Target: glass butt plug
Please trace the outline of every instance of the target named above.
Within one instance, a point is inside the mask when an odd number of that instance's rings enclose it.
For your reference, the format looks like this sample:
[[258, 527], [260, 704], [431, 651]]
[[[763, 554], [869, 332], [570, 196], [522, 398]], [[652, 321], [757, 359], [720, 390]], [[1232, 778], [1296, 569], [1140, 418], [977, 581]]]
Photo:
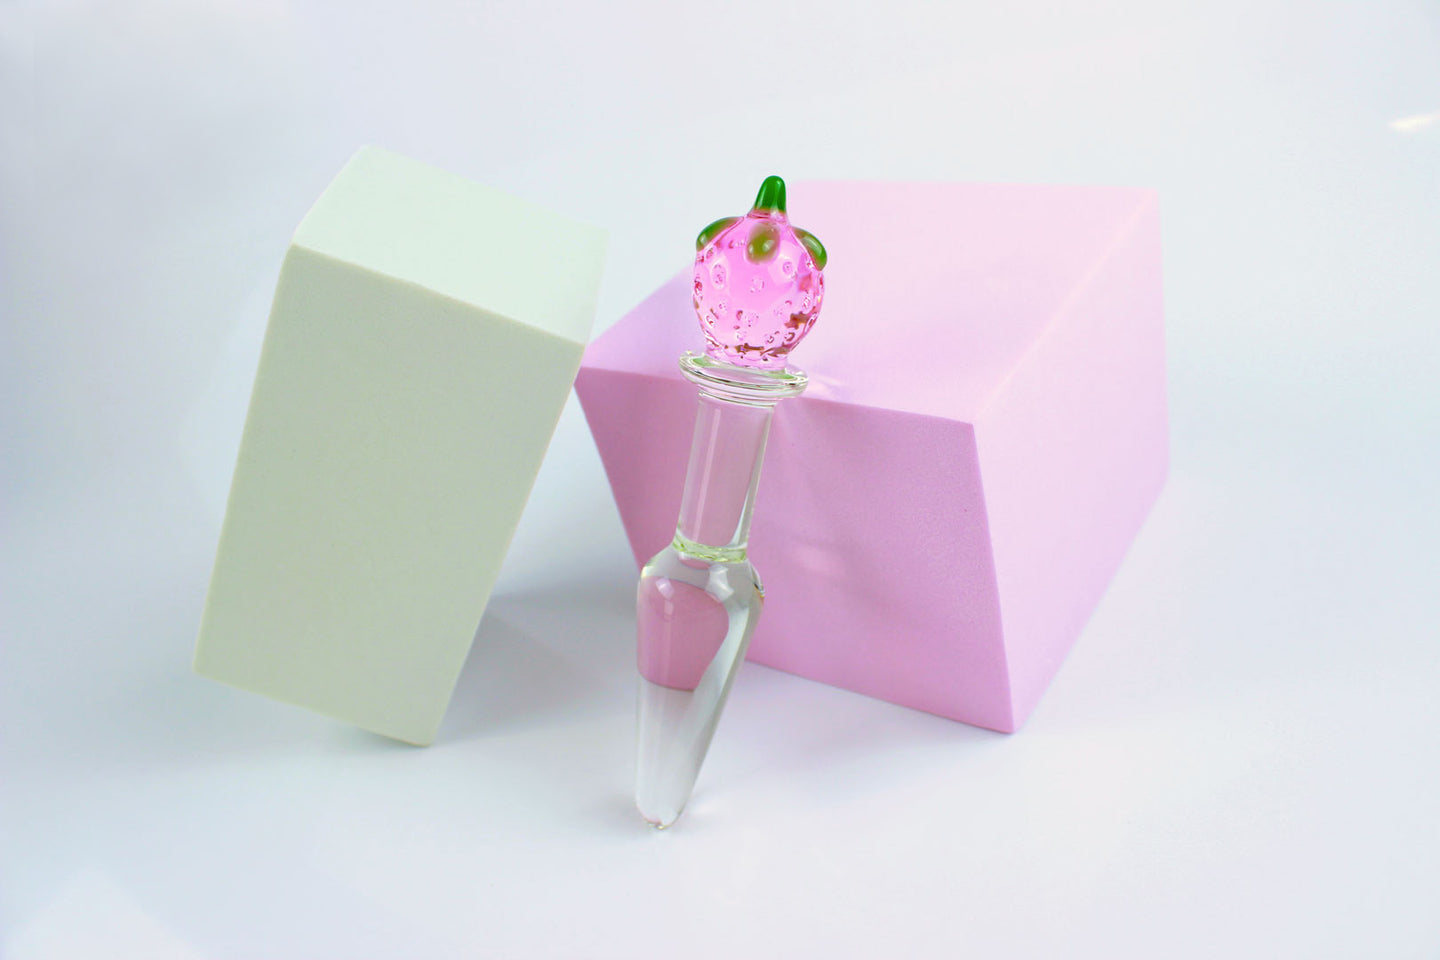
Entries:
[[694, 304], [705, 339], [705, 354], [687, 354], [680, 359], [681, 372], [699, 388], [698, 412], [674, 540], [643, 567], [637, 591], [638, 661], [639, 666], [637, 804], [645, 820], [662, 829], [678, 819], [691, 793], [736, 674], [761, 613], [765, 592], [747, 553], [750, 523], [775, 404], [806, 389], [806, 374], [785, 365], [788, 354], [812, 328], [823, 301], [826, 254], [817, 238], [788, 224], [783, 180], [767, 177], [749, 214], [715, 221], [699, 234], [694, 272]]

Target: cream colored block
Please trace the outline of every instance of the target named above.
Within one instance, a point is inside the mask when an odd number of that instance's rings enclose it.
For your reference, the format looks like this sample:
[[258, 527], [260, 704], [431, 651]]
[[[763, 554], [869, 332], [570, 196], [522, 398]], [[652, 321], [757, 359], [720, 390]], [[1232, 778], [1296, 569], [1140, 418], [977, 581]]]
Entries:
[[197, 672], [408, 742], [427, 745], [435, 735], [587, 343], [603, 258], [603, 233], [491, 189], [377, 149], [364, 148], [351, 160], [299, 226], [282, 267], [241, 445], [195, 656]]

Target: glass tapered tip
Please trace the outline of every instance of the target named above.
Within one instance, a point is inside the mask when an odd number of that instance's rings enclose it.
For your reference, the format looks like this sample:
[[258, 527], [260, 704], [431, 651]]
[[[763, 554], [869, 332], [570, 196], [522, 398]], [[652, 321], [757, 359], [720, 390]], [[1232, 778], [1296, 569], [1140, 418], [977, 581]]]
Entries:
[[707, 563], [677, 552], [673, 544], [645, 566], [637, 591], [638, 697], [636, 805], [644, 819], [659, 829], [678, 820], [692, 792], [760, 612], [763, 597], [749, 561]]

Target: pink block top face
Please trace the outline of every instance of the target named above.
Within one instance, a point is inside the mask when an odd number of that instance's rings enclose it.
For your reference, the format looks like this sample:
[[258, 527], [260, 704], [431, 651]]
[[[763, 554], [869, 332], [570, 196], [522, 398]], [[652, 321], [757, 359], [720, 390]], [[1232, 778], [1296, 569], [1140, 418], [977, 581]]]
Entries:
[[[974, 421], [1048, 324], [1102, 264], [1107, 251], [1125, 234], [1127, 224], [1155, 207], [1154, 191], [1129, 188], [885, 182], [802, 182], [790, 186], [790, 210], [802, 213], [806, 229], [823, 238], [829, 255], [825, 312], [817, 331], [791, 353], [790, 362], [811, 375], [806, 397]], [[586, 366], [674, 377], [677, 356], [705, 347], [693, 320], [689, 269], [636, 311], [674, 310], [674, 320], [661, 325], [621, 324], [590, 345]]]

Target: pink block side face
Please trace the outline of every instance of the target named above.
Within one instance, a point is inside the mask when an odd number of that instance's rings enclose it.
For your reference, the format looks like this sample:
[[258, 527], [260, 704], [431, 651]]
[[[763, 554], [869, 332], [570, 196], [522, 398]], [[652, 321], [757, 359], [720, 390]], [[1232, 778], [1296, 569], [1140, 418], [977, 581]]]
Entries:
[[766, 606], [749, 655], [755, 661], [858, 692], [992, 729], [1011, 730], [1013, 723], [993, 566], [973, 430], [963, 422], [824, 401], [794, 404], [778, 413], [757, 503], [751, 554], [766, 586]]
[[[1152, 192], [1120, 189], [925, 184], [827, 184], [794, 185], [791, 204], [830, 248], [826, 312], [793, 360], [812, 376], [811, 390], [777, 408], [752, 530], [751, 555], [766, 587], [766, 606], [750, 650], [750, 659], [824, 682], [991, 729], [1013, 731], [1029, 715], [1098, 601], [1164, 481], [1167, 452], [1157, 212]], [[665, 285], [592, 344], [576, 384], [639, 565], [669, 542], [678, 512], [697, 399], [675, 364], [682, 351], [700, 349], [687, 271]], [[896, 235], [913, 239], [897, 254]]]
[[[830, 684], [993, 729], [1011, 730], [1012, 718], [995, 583], [972, 430], [967, 423], [802, 398], [776, 408], [751, 535], [751, 558], [766, 588], [765, 607], [751, 644], [749, 659]], [[583, 367], [576, 385], [622, 513], [638, 566], [645, 562], [675, 534], [696, 391], [689, 382]]]
[[1168, 429], [1165, 381], [1159, 222], [1153, 195], [1139, 206], [1111, 246], [1099, 253], [1096, 279], [1076, 290], [976, 423], [1016, 717], [1030, 716], [1115, 573], [1163, 485], [1168, 469]]

